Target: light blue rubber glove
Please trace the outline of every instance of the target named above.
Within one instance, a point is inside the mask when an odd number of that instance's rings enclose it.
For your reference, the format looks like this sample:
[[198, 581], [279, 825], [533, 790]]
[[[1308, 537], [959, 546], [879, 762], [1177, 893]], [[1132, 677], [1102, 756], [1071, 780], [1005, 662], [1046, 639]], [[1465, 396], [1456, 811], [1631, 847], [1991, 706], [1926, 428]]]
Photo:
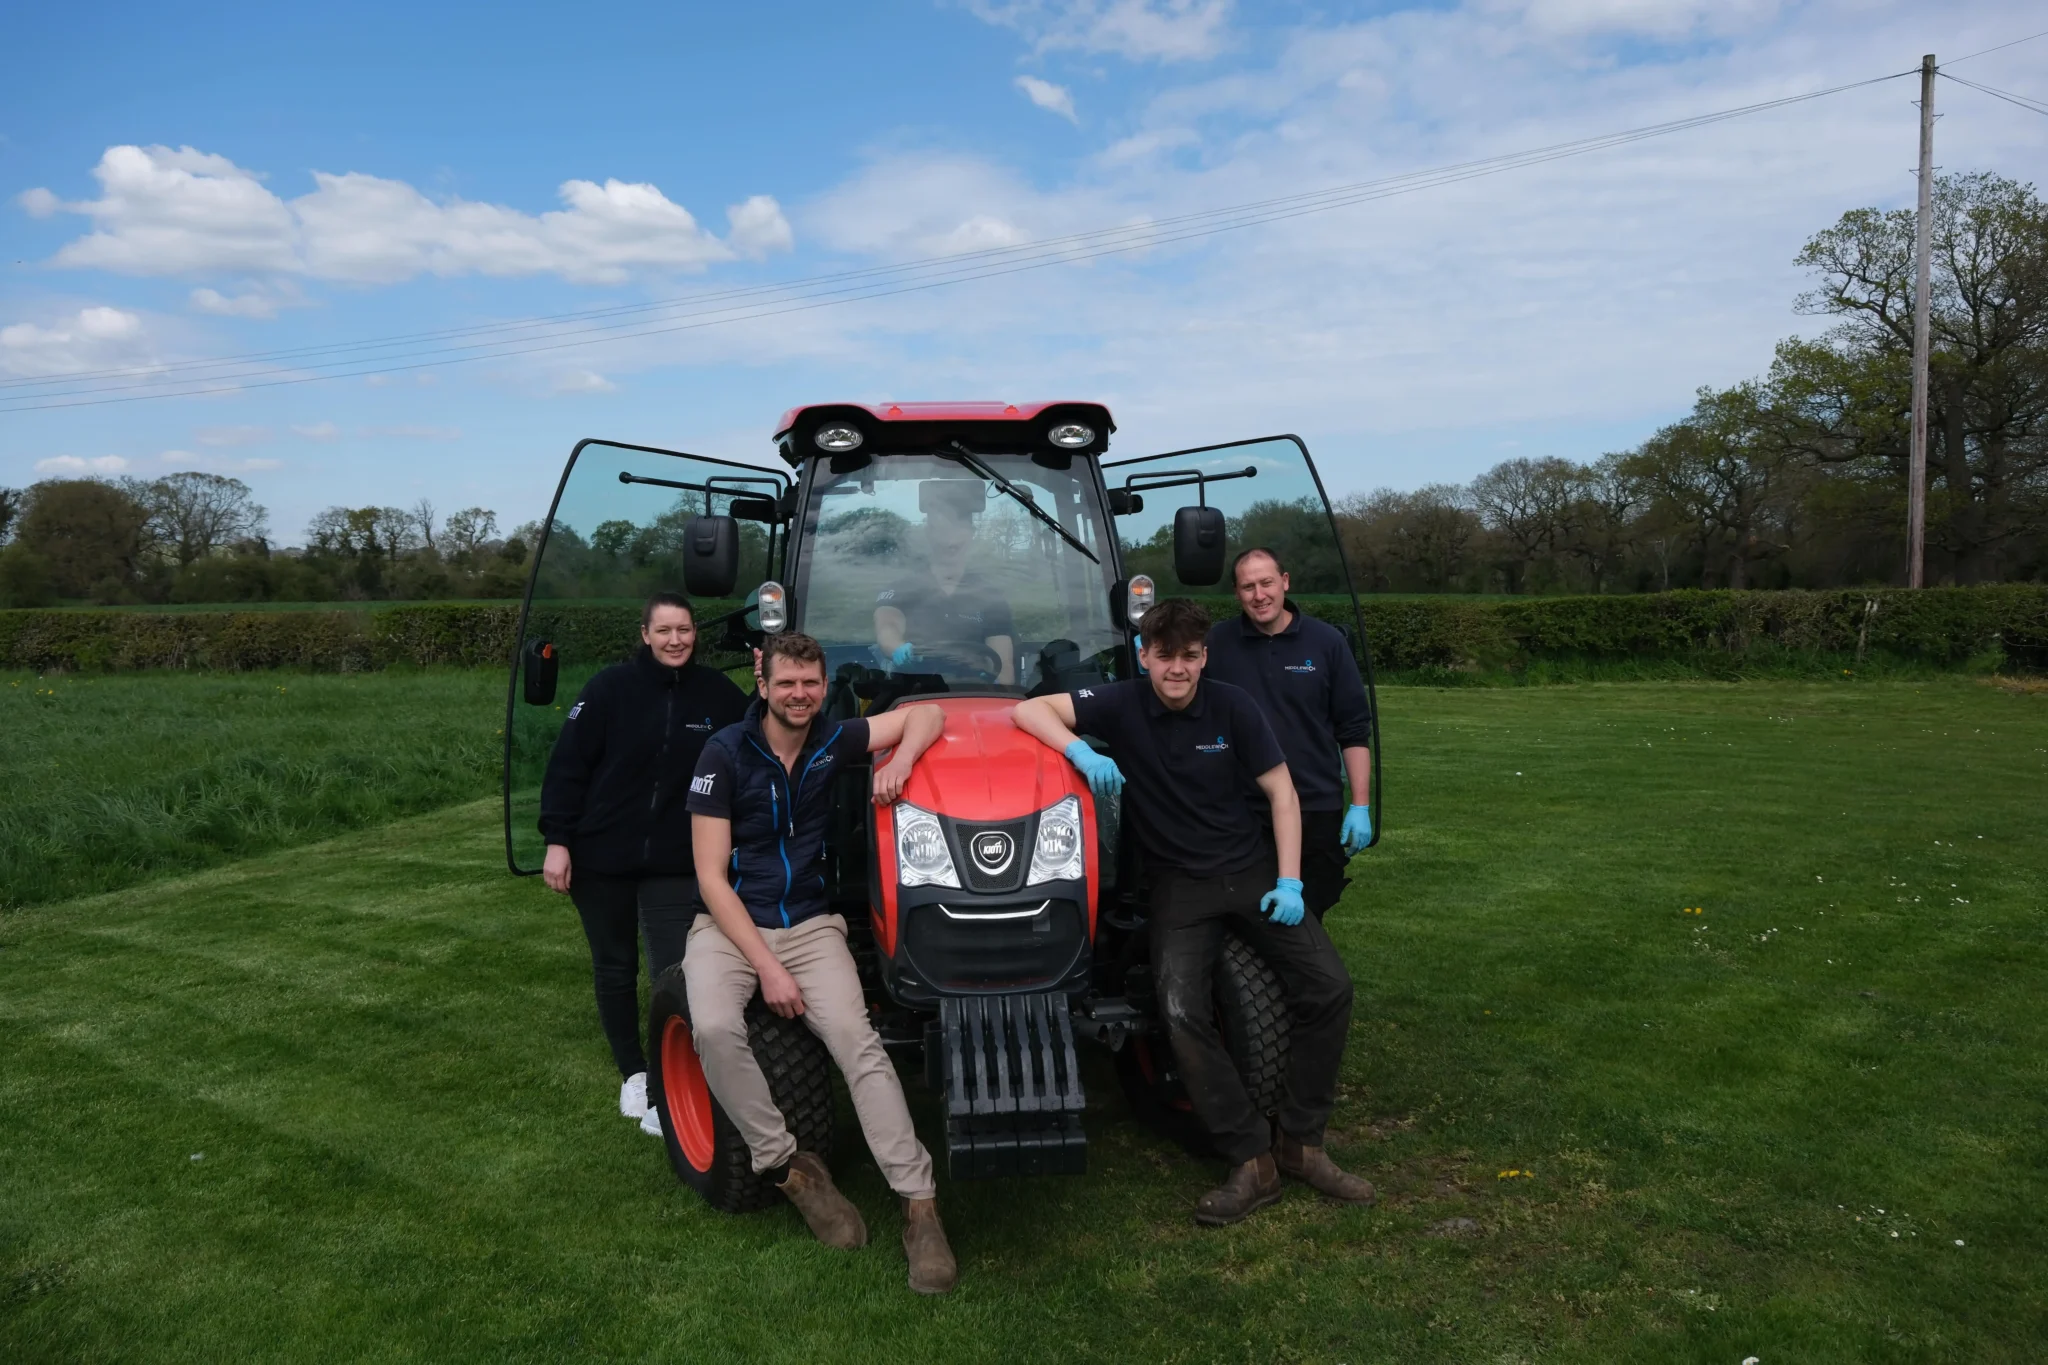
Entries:
[[1351, 805], [1345, 814], [1340, 831], [1340, 841], [1348, 856], [1355, 856], [1372, 842], [1373, 828], [1370, 807], [1365, 805]]
[[1300, 880], [1282, 877], [1276, 880], [1275, 888], [1264, 895], [1260, 902], [1260, 911], [1277, 924], [1292, 926], [1301, 924], [1305, 911], [1301, 893], [1303, 884]]
[[890, 656], [891, 665], [899, 668], [916, 658], [916, 652], [913, 644], [906, 640], [895, 647]]
[[1119, 793], [1124, 784], [1125, 778], [1117, 764], [1112, 759], [1093, 750], [1085, 741], [1077, 739], [1066, 747], [1063, 754], [1083, 776], [1098, 799], [1105, 799]]

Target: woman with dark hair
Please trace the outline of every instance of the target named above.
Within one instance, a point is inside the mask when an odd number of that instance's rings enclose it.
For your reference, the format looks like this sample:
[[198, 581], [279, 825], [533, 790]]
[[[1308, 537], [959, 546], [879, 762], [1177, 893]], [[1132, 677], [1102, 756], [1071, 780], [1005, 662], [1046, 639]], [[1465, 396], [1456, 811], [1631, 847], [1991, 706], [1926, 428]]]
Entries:
[[643, 646], [632, 659], [596, 673], [570, 708], [544, 774], [539, 827], [547, 845], [542, 877], [548, 887], [574, 901], [590, 946], [598, 1016], [622, 1078], [619, 1111], [658, 1137], [659, 1116], [648, 1107], [638, 988], [638, 956], [643, 935], [650, 979], [682, 959], [687, 934], [699, 908], [686, 797], [693, 772], [709, 735], [744, 718], [749, 698], [722, 673], [693, 662], [697, 631], [690, 601], [677, 593], [657, 592], [646, 601], [641, 632]]

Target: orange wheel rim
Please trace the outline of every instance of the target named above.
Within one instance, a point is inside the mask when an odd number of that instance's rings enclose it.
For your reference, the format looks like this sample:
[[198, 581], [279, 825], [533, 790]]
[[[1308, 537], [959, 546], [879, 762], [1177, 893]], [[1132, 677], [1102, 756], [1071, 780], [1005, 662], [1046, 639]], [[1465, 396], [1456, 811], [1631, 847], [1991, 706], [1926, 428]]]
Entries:
[[669, 1127], [690, 1166], [701, 1173], [710, 1171], [715, 1144], [709, 1088], [687, 1023], [679, 1016], [672, 1016], [666, 1021], [661, 1045], [663, 1096]]

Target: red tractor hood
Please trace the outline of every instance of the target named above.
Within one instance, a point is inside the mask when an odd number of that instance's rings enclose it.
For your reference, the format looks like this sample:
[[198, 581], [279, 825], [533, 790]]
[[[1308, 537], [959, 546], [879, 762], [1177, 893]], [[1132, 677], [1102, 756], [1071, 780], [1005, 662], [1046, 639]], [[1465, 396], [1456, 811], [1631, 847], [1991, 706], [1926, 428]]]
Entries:
[[942, 737], [919, 759], [904, 793], [905, 801], [954, 819], [979, 822], [1013, 819], [1046, 808], [1069, 794], [1081, 794], [1092, 819], [1092, 807], [1085, 784], [1064, 757], [1013, 725], [1014, 699], [987, 697], [930, 698], [946, 715]]

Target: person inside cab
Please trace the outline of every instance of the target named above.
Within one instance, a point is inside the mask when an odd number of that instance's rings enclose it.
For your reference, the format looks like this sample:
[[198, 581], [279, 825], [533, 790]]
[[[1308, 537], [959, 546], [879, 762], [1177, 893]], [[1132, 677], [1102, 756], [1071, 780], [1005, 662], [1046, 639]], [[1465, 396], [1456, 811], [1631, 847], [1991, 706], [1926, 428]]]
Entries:
[[956, 677], [984, 673], [1003, 686], [1015, 684], [1015, 640], [1011, 605], [986, 576], [968, 567], [976, 516], [985, 509], [986, 491], [978, 479], [946, 479], [921, 481], [918, 491], [927, 564], [885, 586], [876, 597], [874, 624], [879, 653], [899, 673], [940, 673]]

